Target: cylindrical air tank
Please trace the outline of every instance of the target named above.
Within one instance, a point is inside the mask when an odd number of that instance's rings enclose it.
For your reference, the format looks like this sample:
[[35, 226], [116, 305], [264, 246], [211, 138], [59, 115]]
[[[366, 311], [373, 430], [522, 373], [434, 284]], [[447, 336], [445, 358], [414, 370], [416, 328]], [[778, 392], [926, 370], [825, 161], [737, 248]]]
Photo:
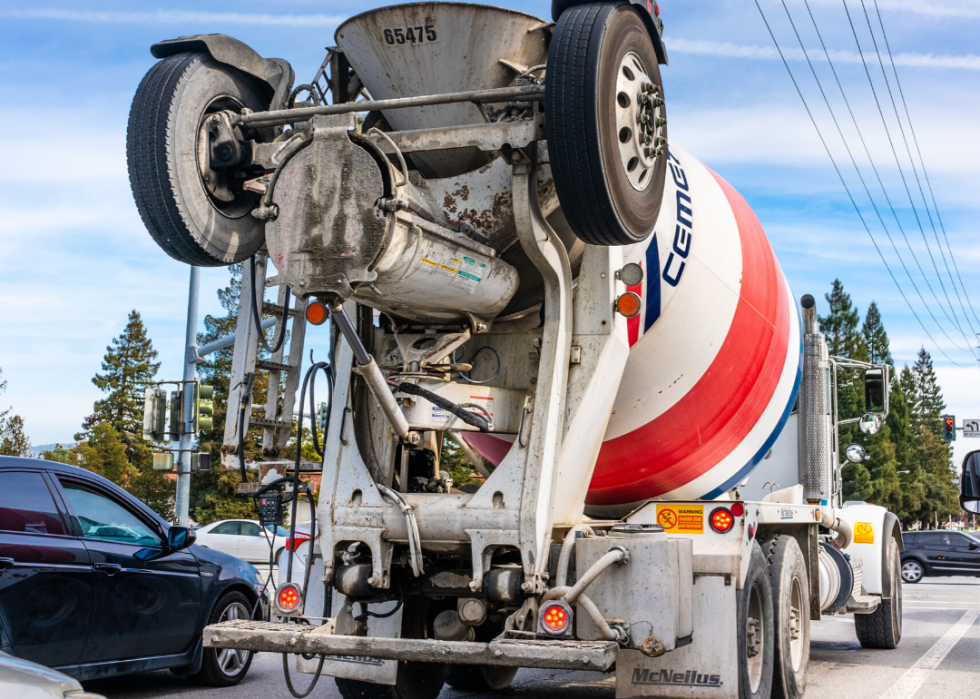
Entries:
[[[630, 288], [643, 298], [642, 314], [628, 321], [630, 352], [586, 501], [593, 512], [653, 498], [688, 499], [716, 497], [738, 484], [768, 454], [793, 409], [801, 377], [801, 326], [794, 298], [757, 217], [731, 185], [675, 144], [671, 144], [662, 210], [651, 237], [627, 250], [626, 260], [640, 264], [646, 273], [641, 285]], [[491, 462], [499, 461], [512, 445], [490, 435], [468, 434], [467, 439]]]

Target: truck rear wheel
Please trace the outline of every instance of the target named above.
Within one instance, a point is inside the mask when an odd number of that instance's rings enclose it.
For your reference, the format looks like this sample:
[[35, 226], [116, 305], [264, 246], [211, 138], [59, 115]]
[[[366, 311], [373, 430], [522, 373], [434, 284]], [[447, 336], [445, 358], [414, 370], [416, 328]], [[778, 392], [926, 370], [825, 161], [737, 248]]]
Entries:
[[644, 240], [651, 233], [660, 210], [666, 171], [666, 122], [661, 75], [653, 43], [638, 11], [627, 3], [597, 2], [570, 7], [559, 17], [549, 49], [546, 86], [546, 130], [549, 156], [557, 194], [565, 216], [576, 235], [586, 243], [597, 245], [630, 245]]
[[498, 691], [508, 687], [516, 675], [519, 668], [513, 667], [481, 666], [468, 665], [452, 665], [449, 670], [447, 681], [449, 685], [458, 690], [479, 692]]
[[773, 680], [774, 648], [774, 623], [773, 596], [766, 559], [758, 542], [753, 540], [747, 576], [737, 597], [738, 689], [739, 699], [768, 699], [771, 695]]
[[883, 599], [872, 614], [854, 614], [856, 636], [863, 648], [894, 649], [900, 644], [902, 629], [902, 592], [900, 555], [895, 537], [890, 537], [888, 543], [887, 570], [883, 570], [884, 589], [889, 592], [890, 599]]
[[808, 670], [810, 635], [810, 608], [809, 585], [805, 559], [795, 537], [783, 535], [774, 535], [764, 540], [760, 546], [768, 562], [770, 581], [774, 605], [775, 646], [774, 651], [774, 674], [772, 694], [773, 698], [798, 699], [804, 696]]
[[261, 247], [265, 239], [264, 223], [249, 215], [258, 202], [258, 195], [242, 189], [241, 183], [224, 169], [214, 170], [208, 168], [209, 117], [225, 110], [241, 112], [244, 108], [259, 112], [268, 108], [268, 100], [253, 79], [236, 69], [220, 63], [205, 52], [175, 54], [162, 59], [149, 70], [138, 88], [130, 111], [127, 132], [127, 162], [134, 199], [145, 226], [158, 245], [170, 256], [183, 263], [199, 266], [223, 266], [246, 260]]

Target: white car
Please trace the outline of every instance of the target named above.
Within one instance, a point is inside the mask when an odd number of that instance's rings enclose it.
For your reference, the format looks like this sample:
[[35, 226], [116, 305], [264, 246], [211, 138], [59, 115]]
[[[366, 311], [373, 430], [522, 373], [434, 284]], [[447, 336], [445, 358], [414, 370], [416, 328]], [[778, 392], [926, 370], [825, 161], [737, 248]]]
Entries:
[[[196, 530], [196, 544], [229, 554], [252, 563], [270, 563], [270, 541], [272, 545], [273, 560], [278, 561], [280, 552], [287, 547], [288, 529], [282, 526], [275, 527], [269, 526], [264, 530], [257, 521], [241, 519], [217, 521]], [[303, 541], [298, 533], [297, 539]]]
[[12, 656], [0, 651], [0, 697], [15, 699], [105, 699], [104, 696], [83, 690], [82, 685], [72, 677], [39, 664]]

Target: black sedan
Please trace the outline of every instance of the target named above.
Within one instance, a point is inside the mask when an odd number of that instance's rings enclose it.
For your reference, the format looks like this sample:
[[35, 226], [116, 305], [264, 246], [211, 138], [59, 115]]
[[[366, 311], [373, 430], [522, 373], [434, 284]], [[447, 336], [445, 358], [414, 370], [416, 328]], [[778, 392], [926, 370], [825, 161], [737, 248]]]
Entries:
[[960, 532], [937, 530], [936, 531], [902, 532], [905, 551], [901, 554], [902, 578], [905, 583], [916, 583], [926, 576], [980, 576], [980, 541]]
[[263, 617], [266, 604], [263, 583], [255, 567], [236, 558], [194, 545], [193, 530], [169, 525], [145, 505], [109, 481], [81, 468], [35, 459], [0, 457], [0, 650], [52, 667], [81, 680], [167, 668], [211, 686], [231, 686], [243, 680], [252, 657], [247, 651], [205, 649], [202, 644], [202, 630], [206, 624], [232, 619]]

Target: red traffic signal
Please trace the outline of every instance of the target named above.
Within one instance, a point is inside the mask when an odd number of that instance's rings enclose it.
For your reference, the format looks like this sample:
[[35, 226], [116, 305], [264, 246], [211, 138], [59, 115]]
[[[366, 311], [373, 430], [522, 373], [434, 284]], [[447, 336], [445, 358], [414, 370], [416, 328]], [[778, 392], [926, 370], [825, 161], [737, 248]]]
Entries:
[[955, 416], [951, 416], [947, 415], [942, 417], [943, 425], [943, 432], [942, 436], [944, 444], [954, 441], [956, 437]]

